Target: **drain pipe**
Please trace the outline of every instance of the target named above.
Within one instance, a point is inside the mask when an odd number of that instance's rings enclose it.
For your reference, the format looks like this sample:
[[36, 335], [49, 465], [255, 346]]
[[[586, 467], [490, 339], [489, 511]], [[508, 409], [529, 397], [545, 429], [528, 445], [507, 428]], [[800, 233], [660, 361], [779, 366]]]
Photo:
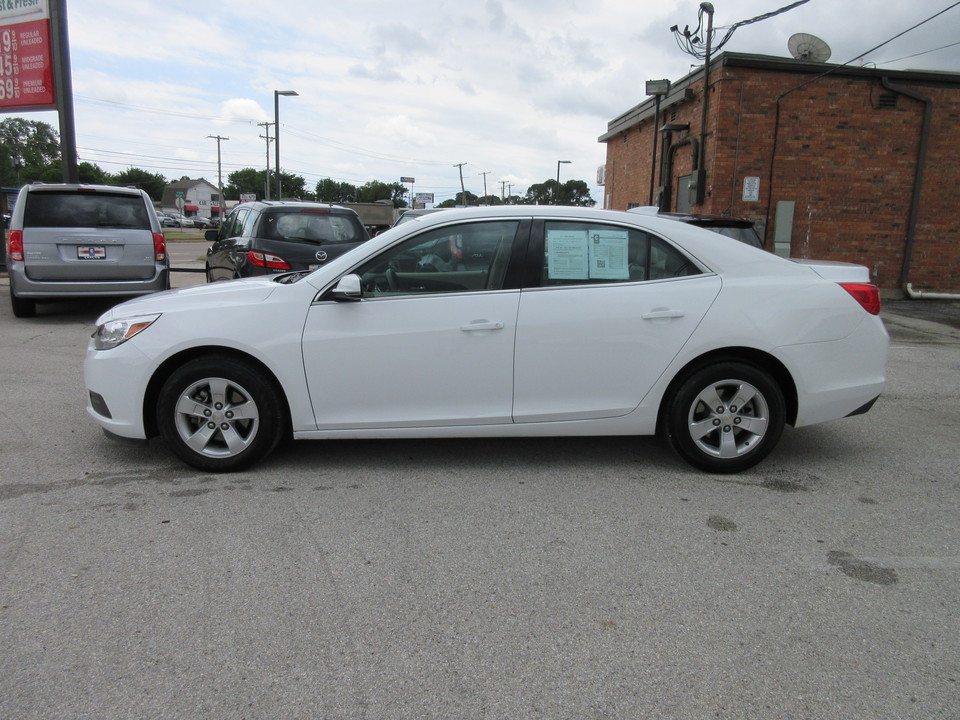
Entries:
[[912, 299], [928, 299], [951, 300], [960, 300], [960, 294], [952, 293], [933, 292], [921, 290], [913, 290], [911, 282], [906, 284], [906, 294]]
[[925, 168], [932, 113], [932, 99], [913, 90], [893, 85], [887, 76], [880, 79], [882, 86], [889, 91], [908, 97], [924, 104], [924, 112], [917, 163], [909, 214], [907, 234], [905, 243], [900, 285], [909, 295], [912, 290], [909, 280], [909, 275], [912, 259], [916, 229], [918, 219], [920, 198]]

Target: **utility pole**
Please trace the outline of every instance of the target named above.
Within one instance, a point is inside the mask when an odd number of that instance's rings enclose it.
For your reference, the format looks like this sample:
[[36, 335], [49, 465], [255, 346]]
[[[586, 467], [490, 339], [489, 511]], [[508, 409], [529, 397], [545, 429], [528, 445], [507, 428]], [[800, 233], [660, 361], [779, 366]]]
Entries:
[[467, 200], [465, 192], [463, 177], [462, 167], [468, 163], [462, 163], [452, 165], [459, 169], [461, 189], [461, 200], [463, 207], [467, 207]]
[[269, 190], [270, 186], [270, 142], [274, 139], [270, 137], [269, 127], [274, 123], [266, 122], [259, 122], [258, 126], [264, 127], [266, 135], [260, 135], [259, 137], [266, 140], [266, 169], [264, 191], [264, 200], [269, 200], [270, 196]]
[[507, 183], [507, 181], [500, 181], [501, 187], [501, 200], [505, 202], [506, 198], [505, 191], [505, 187]]
[[487, 189], [486, 176], [491, 173], [489, 171], [486, 171], [478, 173], [478, 175], [483, 176], [484, 196], [485, 199], [487, 196]]
[[222, 174], [221, 153], [221, 141], [228, 140], [230, 138], [217, 135], [209, 135], [206, 137], [217, 140], [218, 164], [218, 176], [219, 202], [218, 221], [223, 219], [225, 208], [225, 204], [223, 194]]

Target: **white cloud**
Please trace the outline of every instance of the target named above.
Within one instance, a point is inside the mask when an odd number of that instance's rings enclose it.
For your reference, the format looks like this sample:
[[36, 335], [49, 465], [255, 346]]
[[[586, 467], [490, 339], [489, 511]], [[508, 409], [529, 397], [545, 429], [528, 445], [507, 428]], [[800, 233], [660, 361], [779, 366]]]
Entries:
[[[597, 142], [608, 121], [643, 100], [643, 81], [654, 78], [678, 79], [700, 63], [679, 50], [668, 27], [697, 24], [697, 0], [650, 5], [628, 0], [487, 0], [477, 3], [428, 3], [419, 7], [372, 0], [339, 4], [336, 13], [321, 12], [313, 0], [289, 0], [265, 10], [261, 0], [147, 3], [103, 0], [68, 3], [79, 146], [106, 153], [103, 161], [139, 166], [169, 176], [216, 176], [216, 145], [208, 135], [230, 136], [222, 147], [224, 171], [265, 165], [266, 147], [258, 122], [273, 122], [273, 90], [296, 89], [300, 97], [280, 99], [283, 168], [303, 175], [310, 185], [327, 175], [358, 184], [374, 178], [392, 183], [402, 175], [416, 176], [418, 188], [436, 187], [439, 200], [460, 191], [456, 163], [465, 162], [464, 181], [472, 192], [482, 192], [481, 171], [488, 171], [488, 189], [503, 179], [514, 183], [515, 193], [555, 175], [557, 159], [572, 160], [563, 175], [593, 183], [596, 167], [604, 161], [604, 147]], [[816, 34], [832, 45], [835, 61], [845, 62], [944, 8], [935, 0], [885, 7], [882, 13], [866, 0], [825, 3], [814, 0], [788, 13], [737, 29], [727, 50], [787, 56], [786, 40], [794, 31]], [[867, 62], [890, 60], [951, 43], [960, 14], [960, 8], [866, 57]], [[722, 28], [772, 10], [768, 0], [730, 0], [716, 5], [715, 24]], [[960, 48], [902, 61], [894, 67], [960, 68]]]

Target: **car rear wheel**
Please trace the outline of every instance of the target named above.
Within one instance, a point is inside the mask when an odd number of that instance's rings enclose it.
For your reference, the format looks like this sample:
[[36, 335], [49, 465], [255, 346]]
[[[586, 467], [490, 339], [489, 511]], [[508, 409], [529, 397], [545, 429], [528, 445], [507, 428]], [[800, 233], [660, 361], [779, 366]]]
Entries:
[[239, 470], [265, 458], [276, 446], [286, 430], [286, 420], [279, 389], [271, 382], [265, 382], [262, 372], [255, 371], [248, 363], [227, 356], [209, 356], [192, 360], [176, 370], [164, 384], [157, 407], [157, 422], [161, 435], [174, 452], [187, 463], [201, 470], [217, 472]]
[[760, 462], [776, 445], [782, 433], [785, 421], [785, 405], [781, 389], [769, 374], [758, 367], [742, 362], [729, 361], [707, 366], [693, 372], [679, 384], [668, 401], [663, 429], [672, 447], [691, 465], [707, 472], [730, 473], [742, 471]]
[[15, 296], [11, 287], [10, 294], [12, 310], [15, 317], [20, 318], [30, 318], [36, 316], [36, 302], [31, 299], [22, 298]]

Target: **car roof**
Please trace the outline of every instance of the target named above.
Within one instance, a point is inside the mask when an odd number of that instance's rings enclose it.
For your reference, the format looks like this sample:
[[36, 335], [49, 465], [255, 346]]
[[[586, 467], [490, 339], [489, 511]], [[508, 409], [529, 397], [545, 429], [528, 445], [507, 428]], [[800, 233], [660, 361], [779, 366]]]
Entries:
[[261, 212], [306, 209], [319, 209], [356, 215], [357, 214], [353, 209], [334, 204], [307, 201], [285, 200], [261, 200], [252, 202], [240, 203], [234, 209], [242, 207], [252, 207], [261, 211]]
[[49, 183], [35, 182], [26, 186], [28, 192], [64, 192], [69, 191], [102, 192], [106, 192], [135, 195], [140, 196], [145, 192], [140, 189], [127, 186], [118, 186], [94, 184], [72, 183]]
[[719, 268], [735, 262], [750, 262], [773, 258], [777, 261], [782, 259], [736, 240], [723, 236], [689, 223], [678, 222], [673, 218], [635, 212], [567, 206], [525, 205], [511, 205], [447, 209], [443, 212], [424, 215], [411, 222], [397, 225], [374, 238], [373, 242], [389, 244], [397, 238], [431, 227], [473, 220], [497, 218], [532, 218], [605, 222], [630, 225], [676, 242], [709, 266]]

